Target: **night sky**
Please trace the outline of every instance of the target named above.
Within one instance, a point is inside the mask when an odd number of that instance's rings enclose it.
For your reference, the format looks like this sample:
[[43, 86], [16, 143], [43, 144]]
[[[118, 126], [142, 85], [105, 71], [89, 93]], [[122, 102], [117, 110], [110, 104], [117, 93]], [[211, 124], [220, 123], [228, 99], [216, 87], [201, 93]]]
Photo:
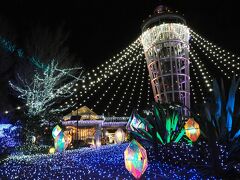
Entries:
[[184, 0], [167, 0], [163, 1], [151, 0], [129, 0], [115, 1], [111, 0], [97, 1], [76, 0], [68, 1], [60, 1], [50, 0], [46, 2], [38, 0], [29, 1], [21, 0], [9, 0], [0, 3], [0, 17], [4, 19], [10, 26], [16, 37], [16, 42], [18, 46], [28, 37], [32, 29], [38, 26], [47, 27], [53, 30], [64, 23], [64, 30], [69, 33], [69, 38], [66, 45], [70, 48], [70, 52], [76, 55], [78, 63], [80, 62], [85, 69], [91, 69], [104, 62], [125, 48], [135, 40], [141, 33], [141, 24], [153, 11], [156, 6], [160, 4], [166, 5], [174, 10], [178, 10], [186, 19], [189, 26], [195, 31], [204, 37], [227, 50], [236, 54], [240, 54], [238, 42], [240, 42], [239, 9], [237, 1], [216, 1], [210, 0], [206, 1]]
[[57, 1], [53, 0], [49, 1], [36, 0], [32, 1], [16, 0], [9, 0], [1, 5], [0, 16], [3, 16], [12, 26], [20, 39], [26, 37], [33, 27], [39, 25], [52, 28], [59, 26], [61, 23], [65, 23], [65, 30], [70, 32], [68, 44], [72, 53], [76, 54], [86, 68], [94, 67], [112, 56], [123, 49], [135, 39], [136, 39], [141, 32], [140, 28], [142, 21], [148, 17], [153, 11], [156, 6], [160, 4], [164, 4], [183, 13], [190, 27], [208, 39], [229, 50], [237, 53], [238, 49], [236, 42], [240, 41], [239, 9], [236, 1], [216, 1], [210, 0], [206, 1], [184, 0], [167, 0], [163, 1], [151, 0], [132, 0], [114, 1], [110, 0], [98, 1], [75, 0], [69, 1]]

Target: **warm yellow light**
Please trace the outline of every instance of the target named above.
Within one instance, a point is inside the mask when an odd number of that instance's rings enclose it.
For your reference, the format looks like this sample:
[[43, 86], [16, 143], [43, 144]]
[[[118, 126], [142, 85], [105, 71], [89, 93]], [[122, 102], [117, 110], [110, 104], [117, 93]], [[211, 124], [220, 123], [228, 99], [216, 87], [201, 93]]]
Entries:
[[49, 150], [49, 154], [54, 154], [55, 152], [55, 148], [53, 147], [52, 146]]
[[105, 133], [105, 136], [109, 136], [109, 132], [107, 130]]

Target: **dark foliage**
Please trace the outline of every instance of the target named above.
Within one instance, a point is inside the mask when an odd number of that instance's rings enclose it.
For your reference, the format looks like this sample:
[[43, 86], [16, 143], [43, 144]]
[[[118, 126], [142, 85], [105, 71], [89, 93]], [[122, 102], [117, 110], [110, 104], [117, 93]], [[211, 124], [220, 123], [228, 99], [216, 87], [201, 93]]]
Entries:
[[[214, 100], [205, 105], [204, 106], [204, 110], [202, 114], [201, 120], [199, 121], [202, 131], [205, 136], [209, 146], [209, 150], [211, 154], [211, 168], [206, 167], [206, 172], [214, 171], [215, 175], [222, 177], [227, 176], [238, 173], [237, 166], [240, 162], [240, 135], [239, 116], [240, 112], [235, 110], [235, 97], [238, 86], [240, 79], [237, 80], [233, 77], [229, 92], [226, 98], [223, 83], [222, 83], [220, 88], [216, 80], [215, 80], [213, 84]], [[218, 143], [226, 147], [225, 151], [228, 153], [227, 159], [223, 162], [220, 155], [221, 151], [218, 146]]]

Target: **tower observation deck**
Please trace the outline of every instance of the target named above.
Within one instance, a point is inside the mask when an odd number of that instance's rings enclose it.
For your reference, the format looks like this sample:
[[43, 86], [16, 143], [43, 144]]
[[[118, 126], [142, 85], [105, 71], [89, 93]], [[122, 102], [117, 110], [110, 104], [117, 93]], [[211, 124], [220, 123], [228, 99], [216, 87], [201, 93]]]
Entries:
[[186, 25], [185, 19], [181, 16], [177, 14], [172, 12], [167, 8], [163, 6], [158, 6], [154, 12], [154, 15], [145, 21], [142, 26], [142, 33], [141, 42], [142, 42], [146, 59], [155, 101], [162, 103], [168, 103], [175, 102], [180, 103], [190, 108], [190, 90], [189, 61], [189, 40], [190, 36], [189, 29]]

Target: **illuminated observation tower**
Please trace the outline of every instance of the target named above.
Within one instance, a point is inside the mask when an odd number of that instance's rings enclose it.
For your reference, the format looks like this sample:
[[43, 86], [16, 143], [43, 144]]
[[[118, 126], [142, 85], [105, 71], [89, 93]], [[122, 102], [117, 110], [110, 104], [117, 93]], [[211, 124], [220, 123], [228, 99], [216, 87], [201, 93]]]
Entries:
[[189, 40], [190, 36], [189, 29], [186, 25], [186, 22], [184, 18], [172, 12], [167, 8], [163, 6], [158, 6], [154, 12], [154, 16], [145, 21], [142, 26], [142, 35], [141, 39], [143, 46], [146, 59], [155, 101], [162, 103], [168, 103], [175, 102], [180, 103], [190, 108], [190, 90], [189, 61]]

